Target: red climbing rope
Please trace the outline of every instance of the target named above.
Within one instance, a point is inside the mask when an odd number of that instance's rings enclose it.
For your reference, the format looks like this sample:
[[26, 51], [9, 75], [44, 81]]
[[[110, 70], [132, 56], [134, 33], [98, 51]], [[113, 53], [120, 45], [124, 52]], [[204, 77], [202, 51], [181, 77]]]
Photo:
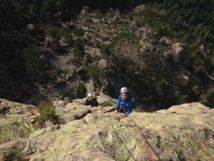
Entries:
[[[141, 138], [143, 142], [145, 147], [150, 159], [150, 161], [154, 161], [154, 159], [153, 158], [150, 150], [147, 142], [145, 138], [144, 134], [143, 134], [141, 129], [131, 116], [128, 116], [128, 117], [134, 124], [137, 128], [138, 129], [138, 133], [139, 133]], [[122, 105], [122, 107], [123, 109], [126, 114], [126, 111]]]

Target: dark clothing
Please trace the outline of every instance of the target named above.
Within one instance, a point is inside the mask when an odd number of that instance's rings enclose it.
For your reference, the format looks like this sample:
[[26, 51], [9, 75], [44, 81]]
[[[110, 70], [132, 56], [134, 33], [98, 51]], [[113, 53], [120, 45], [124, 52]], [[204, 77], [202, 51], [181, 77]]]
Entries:
[[87, 97], [85, 105], [91, 105], [92, 107], [97, 106], [98, 106], [98, 103], [96, 97], [95, 99], [94, 97], [92, 101], [88, 100], [88, 99]]

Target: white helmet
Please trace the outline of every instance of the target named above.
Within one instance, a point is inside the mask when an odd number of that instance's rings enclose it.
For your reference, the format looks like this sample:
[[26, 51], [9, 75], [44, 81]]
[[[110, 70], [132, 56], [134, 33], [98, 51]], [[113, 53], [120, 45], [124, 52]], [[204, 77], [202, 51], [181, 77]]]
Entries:
[[130, 90], [126, 87], [122, 87], [120, 90], [120, 93], [128, 93], [129, 91]]
[[91, 97], [92, 96], [93, 98], [93, 94], [89, 93], [87, 96], [87, 98]]

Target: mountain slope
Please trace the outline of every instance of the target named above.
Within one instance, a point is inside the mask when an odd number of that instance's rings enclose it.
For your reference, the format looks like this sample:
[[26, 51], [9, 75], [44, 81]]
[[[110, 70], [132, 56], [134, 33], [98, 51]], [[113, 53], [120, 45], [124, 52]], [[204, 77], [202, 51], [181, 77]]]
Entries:
[[[2, 30], [1, 35], [1, 55], [0, 97], [6, 98], [18, 101], [36, 104], [42, 100], [52, 100], [69, 97], [71, 99], [85, 96], [86, 92], [93, 92], [96, 94], [105, 93], [117, 98], [119, 89], [123, 86], [129, 87], [135, 100], [136, 106], [149, 110], [155, 110], [163, 108], [167, 108], [172, 105], [187, 102], [199, 101], [211, 107], [213, 106], [213, 49], [212, 45], [213, 29], [206, 21], [214, 22], [210, 16], [211, 12], [210, 7], [212, 2], [207, 3], [203, 3], [194, 10], [190, 10], [198, 3], [182, 2], [176, 1], [175, 3], [162, 1], [157, 3], [154, 1], [135, 7], [139, 2], [130, 0], [123, 4], [123, 1], [112, 1], [105, 5], [107, 1], [90, 1], [90, 4], [82, 1], [74, 8], [77, 1], [30, 1], [21, 0], [17, 1], [4, 1], [1, 5], [2, 18], [1, 26]], [[194, 20], [195, 14], [201, 9], [200, 19]], [[133, 10], [127, 6], [134, 6]], [[85, 4], [89, 6], [82, 9]], [[177, 12], [172, 11], [173, 6]], [[118, 7], [119, 9], [111, 8], [109, 7]], [[208, 12], [204, 11], [206, 7]], [[167, 8], [171, 3], [171, 7]], [[180, 23], [184, 20], [185, 23]]]

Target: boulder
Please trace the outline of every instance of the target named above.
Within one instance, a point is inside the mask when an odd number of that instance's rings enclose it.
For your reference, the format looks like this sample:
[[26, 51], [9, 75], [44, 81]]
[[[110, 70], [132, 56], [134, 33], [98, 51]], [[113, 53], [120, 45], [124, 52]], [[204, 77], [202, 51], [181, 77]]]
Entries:
[[[21, 121], [30, 122], [31, 118], [31, 116], [34, 116], [38, 114], [38, 112], [35, 106], [31, 105], [24, 104], [11, 101], [4, 99], [0, 99], [0, 114], [3, 114], [5, 119], [6, 117], [8, 121], [9, 120]], [[0, 122], [1, 125], [2, 121], [2, 119]]]
[[108, 103], [112, 106], [112, 105], [116, 105], [116, 102], [117, 100], [110, 97], [111, 96], [105, 95], [104, 94], [102, 95], [97, 96], [97, 100], [99, 104], [103, 104]]
[[16, 160], [22, 160], [20, 159], [25, 157], [24, 156], [22, 152], [26, 145], [27, 139], [25, 138], [21, 138], [14, 140], [7, 143], [0, 144], [0, 160], [3, 161], [10, 161], [18, 159]]
[[179, 42], [175, 43], [173, 43], [172, 46], [173, 51], [174, 50], [176, 55], [181, 53], [183, 50], [183, 48]]
[[85, 106], [84, 104], [84, 100], [80, 100], [82, 99], [74, 101], [71, 103], [69, 103], [65, 105], [66, 106], [62, 108], [61, 106], [56, 106], [56, 114], [60, 116], [60, 118], [62, 118], [63, 119], [65, 123], [67, 123], [76, 119], [80, 119], [85, 116], [85, 115], [89, 113], [89, 106]]
[[80, 16], [86, 16], [88, 13], [89, 7], [87, 6], [83, 6], [83, 8], [80, 13]]
[[28, 24], [26, 27], [27, 30], [30, 31], [35, 30], [35, 28], [36, 28], [34, 24]]
[[97, 66], [98, 64], [98, 67], [102, 70], [107, 69], [108, 65], [106, 60], [105, 59], [101, 59], [100, 61], [99, 59]]
[[0, 99], [0, 159], [1, 161], [14, 160], [21, 160], [20, 158], [22, 157], [22, 153], [21, 153], [25, 147], [26, 141], [27, 143], [27, 138], [31, 132], [35, 131], [36, 127], [31, 123], [34, 122], [34, 117], [38, 114], [35, 106], [23, 104], [15, 102], [10, 101], [5, 99]]
[[88, 93], [94, 93], [95, 92], [95, 88], [93, 79], [89, 79], [87, 83], [85, 85]]

